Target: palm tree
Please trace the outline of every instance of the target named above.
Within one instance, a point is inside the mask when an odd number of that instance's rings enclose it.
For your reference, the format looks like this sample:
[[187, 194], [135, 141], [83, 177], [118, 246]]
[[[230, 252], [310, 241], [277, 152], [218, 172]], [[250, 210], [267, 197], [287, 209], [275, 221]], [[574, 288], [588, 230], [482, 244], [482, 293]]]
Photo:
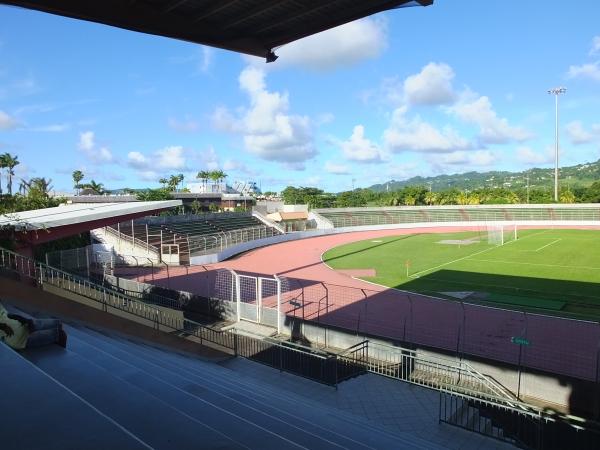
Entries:
[[456, 203], [459, 205], [468, 205], [469, 203], [469, 197], [467, 193], [465, 192], [460, 192], [456, 197]]
[[168, 179], [166, 178], [161, 178], [160, 177], [159, 182], [162, 186], [164, 188], [165, 188], [168, 182]]
[[569, 190], [568, 190], [560, 194], [560, 202], [563, 203], [575, 203], [576, 199], [574, 193]]
[[52, 179], [46, 179], [45, 177], [37, 178], [32, 178], [29, 184], [30, 191], [35, 191], [41, 194], [45, 197], [49, 197], [49, 193], [53, 188], [52, 183]]
[[6, 168], [6, 154], [1, 154], [0, 157], [0, 194], [1, 196], [3, 192], [2, 189], [2, 169]]
[[516, 204], [519, 203], [519, 198], [515, 192], [509, 191], [506, 195], [506, 197], [505, 197], [508, 203], [512, 204]]
[[21, 179], [21, 181], [19, 185], [19, 191], [21, 194], [21, 195], [25, 196], [27, 192], [31, 187], [31, 182], [27, 182], [25, 179]]
[[13, 156], [6, 152], [3, 156], [5, 166], [8, 170], [8, 178], [7, 182], [8, 190], [9, 195], [12, 195], [12, 178], [15, 174], [13, 169], [20, 163], [17, 155]]
[[72, 177], [74, 182], [74, 188], [76, 189], [77, 195], [79, 195], [80, 183], [83, 180], [84, 176], [83, 172], [79, 170], [77, 170], [72, 173]]
[[177, 187], [177, 186], [179, 183], [179, 177], [176, 175], [171, 175], [168, 180], [167, 183], [170, 190], [171, 188], [171, 191], [176, 191]]
[[404, 205], [407, 206], [414, 206], [416, 203], [417, 198], [411, 195], [406, 195], [403, 200]]
[[185, 177], [184, 178], [184, 174], [181, 173], [177, 175], [177, 177], [178, 183], [176, 184], [181, 184], [181, 188], [183, 188], [183, 181]]
[[428, 191], [425, 195], [425, 202], [430, 206], [436, 203], [437, 201], [437, 194], [431, 191]]
[[207, 183], [210, 178], [210, 176], [211, 172], [203, 170], [199, 172], [198, 171], [197, 178], [201, 179], [202, 182], [204, 187], [204, 191], [205, 193], [207, 189], [206, 188]]
[[479, 205], [481, 202], [480, 196], [476, 193], [473, 193], [468, 196], [468, 205]]
[[91, 189], [93, 191], [98, 195], [102, 195], [105, 193], [105, 189], [103, 183], [98, 183], [96, 182], [92, 179], [90, 182], [82, 186], [82, 187]]
[[219, 176], [219, 179], [221, 182], [225, 180], [228, 176], [224, 171], [220, 170], [218, 172]]

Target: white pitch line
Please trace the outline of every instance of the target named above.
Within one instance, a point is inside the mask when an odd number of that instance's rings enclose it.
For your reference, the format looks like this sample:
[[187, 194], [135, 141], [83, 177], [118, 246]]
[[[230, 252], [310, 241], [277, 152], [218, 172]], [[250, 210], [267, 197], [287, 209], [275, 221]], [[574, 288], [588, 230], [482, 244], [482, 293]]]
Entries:
[[432, 271], [439, 268], [446, 266], [465, 259], [469, 258], [469, 257], [478, 255], [487, 252], [496, 248], [498, 247], [490, 247], [478, 252], [450, 261], [434, 267], [423, 270], [413, 274], [409, 275], [409, 278], [418, 278], [420, 274]]
[[[440, 265], [417, 272], [413, 274], [409, 275], [409, 278], [418, 278], [420, 274], [432, 271], [441, 267], [443, 267], [468, 258], [499, 248], [498, 246], [493, 246], [484, 250], [447, 262]], [[519, 242], [527, 238], [541, 234], [542, 234], [550, 230], [544, 230], [542, 231], [525, 237], [518, 240], [514, 240], [509, 242], [503, 245], [508, 245], [514, 242]]]
[[539, 266], [557, 268], [577, 269], [594, 270], [600, 270], [600, 267], [582, 266], [575, 266], [559, 265], [538, 263], [534, 263], [514, 261], [499, 260], [477, 259], [472, 259], [472, 261], [487, 262], [499, 263], [524, 265]]
[[553, 241], [533, 251], [538, 252], [543, 249], [558, 242], [562, 240], [563, 239], [560, 238]]

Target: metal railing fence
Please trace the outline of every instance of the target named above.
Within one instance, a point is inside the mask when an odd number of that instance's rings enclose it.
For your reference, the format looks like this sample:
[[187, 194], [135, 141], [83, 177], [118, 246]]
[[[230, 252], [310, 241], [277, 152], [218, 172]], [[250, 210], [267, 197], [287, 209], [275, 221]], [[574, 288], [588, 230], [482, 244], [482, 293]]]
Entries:
[[189, 240], [189, 251], [191, 256], [198, 256], [223, 250], [234, 245], [255, 240], [274, 236], [280, 233], [273, 228], [264, 225], [255, 226], [200, 236], [196, 236], [190, 235]]
[[49, 285], [99, 303], [103, 311], [111, 313], [115, 310], [148, 320], [157, 329], [165, 328], [171, 331], [196, 338], [200, 343], [209, 342], [219, 346], [229, 353], [240, 356], [329, 385], [338, 387], [338, 364], [346, 374], [346, 362], [340, 360], [336, 354], [321, 351], [291, 343], [261, 339], [238, 334], [231, 330], [223, 331], [213, 329], [184, 318], [181, 312], [151, 305], [117, 291], [105, 287], [87, 279], [65, 272], [6, 249], [0, 248], [0, 273], [8, 271], [21, 280], [42, 287]]
[[[0, 273], [8, 271], [17, 277], [39, 286], [50, 285], [100, 303], [104, 311], [118, 310], [150, 321], [156, 329], [164, 328], [196, 338], [201, 343], [210, 342], [233, 354], [329, 385], [337, 387], [339, 382], [368, 371], [424, 385], [414, 373], [419, 370], [442, 379], [434, 383], [429, 382], [428, 387], [434, 387], [440, 391], [439, 421], [536, 449], [552, 449], [565, 448], [596, 449], [600, 434], [597, 425], [575, 422], [572, 418], [549, 413], [542, 409], [517, 401], [478, 391], [483, 383], [478, 372], [464, 364], [452, 367], [445, 364], [443, 358], [425, 358], [404, 349], [384, 355], [385, 345], [363, 341], [337, 354], [286, 342], [260, 339], [230, 331], [216, 330], [184, 318], [179, 311], [157, 308], [118, 292], [0, 247]], [[461, 384], [455, 377], [465, 377], [470, 382]], [[390, 363], [394, 368], [390, 375]]]
[[151, 244], [147, 241], [143, 241], [133, 236], [127, 234], [115, 229], [111, 226], [107, 226], [103, 228], [106, 232], [124, 241], [140, 247], [141, 248], [146, 248], [147, 251], [152, 251], [159, 255], [159, 249], [155, 245]]
[[514, 406], [517, 399], [512, 393], [494, 380], [478, 371], [466, 362], [457, 360], [430, 355], [419, 355], [416, 351], [400, 347], [396, 347], [367, 340], [368, 348], [367, 368], [369, 372], [427, 387], [436, 389], [441, 388], [456, 392], [469, 392], [481, 397], [493, 397], [507, 405]]
[[600, 442], [600, 424], [561, 414], [536, 408], [517, 402], [512, 406], [476, 397], [467, 393], [458, 393], [440, 389], [439, 406], [439, 422], [455, 426], [509, 443], [519, 447], [534, 450], [562, 450], [571, 448], [581, 450], [596, 450]]

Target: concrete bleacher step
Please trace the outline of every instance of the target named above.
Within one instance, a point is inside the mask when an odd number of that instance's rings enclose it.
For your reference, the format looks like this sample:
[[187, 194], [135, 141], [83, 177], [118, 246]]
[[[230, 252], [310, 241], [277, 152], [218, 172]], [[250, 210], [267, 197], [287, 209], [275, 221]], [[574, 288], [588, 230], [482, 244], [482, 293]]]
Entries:
[[[134, 381], [143, 382], [143, 374], [131, 368], [126, 375], [114, 364], [105, 366], [94, 363], [69, 350], [61, 352], [54, 348], [44, 348], [31, 351], [27, 351], [25, 356], [38, 367], [53, 377], [146, 444], [151, 449], [192, 449], [198, 447], [199, 430], [202, 429], [202, 442], [209, 448], [246, 448], [225, 435], [216, 432], [177, 409], [172, 407], [154, 394], [147, 393], [135, 385]], [[121, 377], [129, 377], [129, 383], [115, 375], [118, 370]]]
[[88, 450], [123, 449], [137, 450], [149, 448], [116, 423], [102, 414], [71, 391], [4, 344], [0, 343], [0, 382], [3, 388], [2, 399], [2, 418], [0, 422], [1, 448], [5, 450], [26, 450], [33, 449], [56, 450], [76, 450], [84, 448]]
[[149, 347], [137, 346], [135, 355], [130, 354], [131, 343], [121, 340], [113, 340], [109, 343], [103, 341], [100, 335], [96, 335], [93, 345], [97, 345], [115, 357], [125, 359], [138, 365], [143, 363], [148, 370], [159, 371], [158, 366], [163, 368], [161, 374], [172, 382], [181, 383], [185, 386], [194, 383], [212, 395], [213, 401], [225, 402], [232, 406], [232, 399], [236, 407], [250, 411], [254, 420], [265, 420], [264, 425], [283, 433], [288, 433], [291, 440], [298, 441], [305, 441], [309, 448], [328, 448], [332, 446], [347, 448], [440, 448], [415, 438], [397, 436], [355, 420], [350, 421], [337, 411], [330, 411], [319, 406], [285, 398], [281, 394], [263, 385], [259, 387], [245, 380], [241, 382], [236, 372], [214, 365]]

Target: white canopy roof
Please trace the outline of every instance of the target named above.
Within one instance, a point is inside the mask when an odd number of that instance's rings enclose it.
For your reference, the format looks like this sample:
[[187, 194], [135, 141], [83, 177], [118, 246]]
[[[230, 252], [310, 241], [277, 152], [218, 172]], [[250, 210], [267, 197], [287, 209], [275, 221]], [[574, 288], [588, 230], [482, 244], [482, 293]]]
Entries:
[[132, 202], [122, 203], [71, 204], [62, 205], [57, 207], [40, 209], [0, 215], [0, 227], [14, 226], [18, 230], [28, 230], [45, 229], [112, 218], [117, 222], [124, 216], [146, 212], [150, 214], [155, 211], [182, 205], [181, 200], [168, 200], [166, 201]]

